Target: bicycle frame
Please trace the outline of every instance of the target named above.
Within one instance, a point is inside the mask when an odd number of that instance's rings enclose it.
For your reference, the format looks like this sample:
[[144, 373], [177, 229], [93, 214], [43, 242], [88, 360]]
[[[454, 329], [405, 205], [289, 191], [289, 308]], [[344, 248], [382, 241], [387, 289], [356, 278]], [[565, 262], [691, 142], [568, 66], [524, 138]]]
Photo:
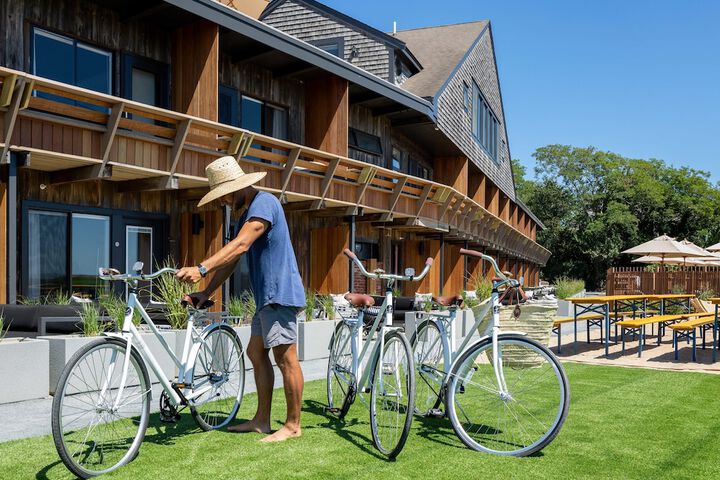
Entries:
[[[204, 313], [204, 310], [197, 309], [189, 316], [187, 324], [183, 350], [180, 359], [174, 352], [160, 334], [159, 330], [147, 313], [137, 297], [136, 285], [132, 285], [130, 289], [121, 333], [105, 333], [105, 336], [118, 338], [126, 343], [127, 349], [123, 365], [117, 397], [114, 402], [114, 408], [118, 408], [121, 403], [126, 384], [132, 347], [136, 349], [144, 361], [154, 373], [160, 384], [174, 406], [183, 405], [202, 395], [213, 387], [197, 389], [197, 385], [193, 385], [192, 368], [187, 364], [197, 351], [205, 342], [203, 338], [205, 332], [219, 327], [224, 322], [214, 322], [206, 327], [199, 334], [195, 329], [194, 324], [197, 313]], [[167, 377], [158, 361], [152, 353], [133, 322], [133, 314], [136, 309], [141, 316], [179, 371], [177, 379], [181, 379], [182, 390], [176, 388]], [[117, 354], [115, 350], [110, 360], [109, 370], [100, 395], [98, 399], [103, 399], [116, 367]], [[173, 269], [164, 269], [142, 279], [149, 279]], [[128, 278], [117, 278], [122, 281]]]

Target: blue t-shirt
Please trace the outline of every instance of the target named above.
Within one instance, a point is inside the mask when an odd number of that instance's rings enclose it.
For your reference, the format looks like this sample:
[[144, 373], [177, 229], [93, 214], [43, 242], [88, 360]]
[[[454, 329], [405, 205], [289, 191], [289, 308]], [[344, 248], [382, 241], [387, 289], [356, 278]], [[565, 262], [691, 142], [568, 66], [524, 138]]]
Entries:
[[278, 199], [274, 196], [266, 192], [258, 192], [247, 210], [240, 218], [237, 229], [237, 233], [248, 219], [256, 218], [267, 221], [269, 225], [266, 231], [252, 244], [247, 252], [251, 285], [258, 310], [269, 304], [278, 304], [286, 306], [301, 307], [305, 306], [305, 294], [283, 209]]

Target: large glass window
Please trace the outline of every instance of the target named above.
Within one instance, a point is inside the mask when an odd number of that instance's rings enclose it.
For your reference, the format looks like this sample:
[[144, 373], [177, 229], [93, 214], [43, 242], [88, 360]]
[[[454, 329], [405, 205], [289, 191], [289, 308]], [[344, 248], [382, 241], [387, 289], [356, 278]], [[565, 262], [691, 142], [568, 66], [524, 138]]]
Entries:
[[[33, 62], [33, 74], [61, 82], [108, 94], [112, 94], [112, 53], [58, 34], [53, 33], [34, 27], [33, 32], [32, 58]], [[42, 94], [47, 98], [51, 95]]]
[[499, 122], [485, 98], [482, 94], [477, 84], [473, 83], [473, 113], [474, 111], [472, 127], [474, 136], [492, 159], [497, 161], [497, 146]]
[[264, 134], [263, 125], [263, 103], [259, 100], [246, 96], [242, 96], [241, 107], [241, 127], [254, 132]]
[[[153, 256], [153, 227], [126, 225], [126, 272], [131, 272], [135, 263], [139, 261], [144, 264], [143, 271], [144, 273], [155, 271], [155, 264]], [[152, 291], [152, 284], [149, 282], [139, 282], [140, 291], [139, 296], [141, 300], [146, 301], [150, 299]]]
[[[122, 97], [149, 105], [165, 108], [169, 107], [169, 68], [167, 64], [151, 59], [130, 54], [125, 52], [122, 56]], [[134, 118], [143, 121], [154, 123], [151, 119], [135, 115]]]
[[81, 214], [73, 213], [71, 229], [72, 235], [72, 250], [71, 254], [72, 264], [71, 290], [73, 294], [93, 298], [97, 296], [98, 288], [101, 284], [97, 277], [99, 268], [110, 266], [110, 218], [106, 216]]

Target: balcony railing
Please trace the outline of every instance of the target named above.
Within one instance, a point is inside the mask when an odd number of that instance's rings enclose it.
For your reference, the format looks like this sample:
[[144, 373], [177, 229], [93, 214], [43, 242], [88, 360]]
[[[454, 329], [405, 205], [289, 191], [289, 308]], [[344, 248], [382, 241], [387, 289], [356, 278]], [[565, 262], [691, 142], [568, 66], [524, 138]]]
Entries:
[[204, 167], [220, 155], [235, 156], [246, 171], [268, 171], [260, 188], [275, 193], [286, 203], [301, 202], [308, 210], [335, 208], [353, 214], [374, 215], [379, 222], [393, 222], [393, 228], [444, 231], [447, 237], [464, 240], [510, 254], [535, 263], [545, 264], [550, 252], [470, 198], [451, 187], [366, 163], [211, 121], [99, 93], [0, 67], [0, 161], [6, 162], [8, 151], [25, 152], [29, 168], [47, 171], [50, 184], [92, 179], [117, 182], [119, 191], [207, 188]]

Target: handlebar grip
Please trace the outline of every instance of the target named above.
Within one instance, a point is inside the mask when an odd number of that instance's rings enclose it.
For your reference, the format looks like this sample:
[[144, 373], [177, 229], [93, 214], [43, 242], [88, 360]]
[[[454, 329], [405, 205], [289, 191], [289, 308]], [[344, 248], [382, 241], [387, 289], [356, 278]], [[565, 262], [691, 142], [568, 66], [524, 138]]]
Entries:
[[343, 252], [346, 256], [353, 260], [357, 260], [357, 258], [354, 252], [353, 252], [349, 249], [344, 249]]
[[474, 250], [472, 250], [461, 248], [458, 252], [462, 255], [474, 256], [477, 257], [482, 257], [481, 253]]
[[425, 265], [428, 266], [432, 266], [434, 261], [432, 257], [428, 257], [426, 260]]

